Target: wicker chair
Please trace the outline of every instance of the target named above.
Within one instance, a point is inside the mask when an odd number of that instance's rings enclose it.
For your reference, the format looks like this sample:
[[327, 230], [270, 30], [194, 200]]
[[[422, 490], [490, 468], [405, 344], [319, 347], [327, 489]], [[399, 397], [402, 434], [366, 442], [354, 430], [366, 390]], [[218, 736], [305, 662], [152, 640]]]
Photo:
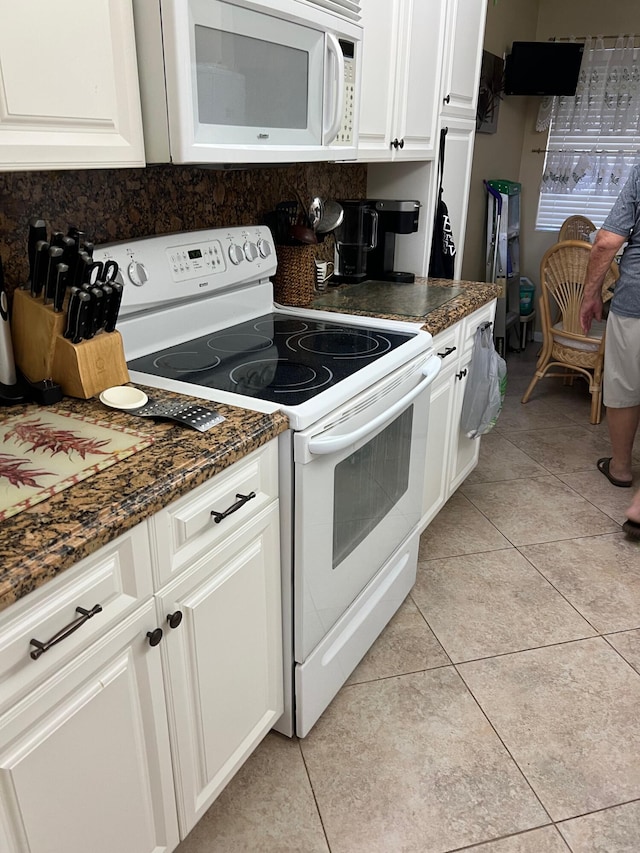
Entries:
[[[587, 379], [592, 399], [590, 421], [594, 425], [601, 421], [602, 375], [604, 359], [605, 321], [594, 321], [588, 336], [584, 335], [580, 325], [579, 313], [583, 298], [585, 274], [591, 251], [591, 244], [580, 240], [558, 242], [548, 250], [542, 259], [540, 276], [541, 284], [540, 304], [543, 341], [534, 376], [522, 399], [522, 403], [526, 403], [538, 381], [545, 376], [565, 377], [565, 383], [571, 384], [576, 375]], [[611, 300], [613, 287], [618, 277], [618, 266], [613, 261], [604, 279], [602, 293], [604, 302]], [[561, 372], [547, 372], [552, 368], [560, 368]]]
[[560, 242], [568, 240], [582, 240], [590, 242], [590, 234], [596, 231], [597, 229], [594, 223], [586, 217], [581, 215], [571, 215], [563, 223], [560, 229], [558, 240]]

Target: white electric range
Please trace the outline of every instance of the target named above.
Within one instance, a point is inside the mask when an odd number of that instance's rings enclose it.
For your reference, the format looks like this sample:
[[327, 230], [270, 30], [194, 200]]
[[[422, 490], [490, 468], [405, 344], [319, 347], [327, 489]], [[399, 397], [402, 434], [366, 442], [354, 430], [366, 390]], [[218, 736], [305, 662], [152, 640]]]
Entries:
[[305, 736], [407, 595], [415, 580], [431, 383], [440, 369], [440, 359], [433, 354], [431, 336], [414, 324], [274, 305], [271, 281], [278, 261], [269, 229], [260, 225], [163, 235], [96, 247], [94, 259], [117, 261], [124, 287], [119, 323], [132, 382], [265, 412], [281, 410], [289, 417], [290, 429], [279, 438], [286, 711], [277, 728], [284, 733]]

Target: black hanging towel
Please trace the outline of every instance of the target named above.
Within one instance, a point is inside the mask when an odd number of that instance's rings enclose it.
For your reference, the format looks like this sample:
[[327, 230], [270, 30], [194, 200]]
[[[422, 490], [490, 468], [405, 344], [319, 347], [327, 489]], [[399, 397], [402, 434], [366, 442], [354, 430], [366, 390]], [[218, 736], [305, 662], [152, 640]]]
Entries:
[[448, 127], [443, 127], [440, 133], [440, 142], [438, 172], [439, 189], [434, 221], [429, 268], [429, 276], [433, 278], [454, 279], [454, 263], [456, 250], [447, 206], [442, 198], [443, 192], [442, 184], [444, 167], [445, 143]]

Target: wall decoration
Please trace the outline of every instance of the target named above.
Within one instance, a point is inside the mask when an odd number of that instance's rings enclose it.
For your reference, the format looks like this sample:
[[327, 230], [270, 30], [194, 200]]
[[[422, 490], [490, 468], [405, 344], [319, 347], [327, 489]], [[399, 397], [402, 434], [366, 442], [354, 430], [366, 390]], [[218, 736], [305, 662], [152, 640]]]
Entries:
[[504, 64], [503, 59], [483, 50], [476, 118], [476, 132], [493, 134], [497, 131], [499, 105], [503, 92], [503, 86]]

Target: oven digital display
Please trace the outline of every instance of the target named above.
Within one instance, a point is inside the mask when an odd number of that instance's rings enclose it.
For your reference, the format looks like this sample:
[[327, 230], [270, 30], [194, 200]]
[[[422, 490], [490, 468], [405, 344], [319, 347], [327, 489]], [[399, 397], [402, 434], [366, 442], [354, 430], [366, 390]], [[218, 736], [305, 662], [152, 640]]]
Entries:
[[200, 249], [193, 249], [188, 251], [188, 255], [189, 259], [193, 259], [200, 258], [202, 257], [202, 253]]

